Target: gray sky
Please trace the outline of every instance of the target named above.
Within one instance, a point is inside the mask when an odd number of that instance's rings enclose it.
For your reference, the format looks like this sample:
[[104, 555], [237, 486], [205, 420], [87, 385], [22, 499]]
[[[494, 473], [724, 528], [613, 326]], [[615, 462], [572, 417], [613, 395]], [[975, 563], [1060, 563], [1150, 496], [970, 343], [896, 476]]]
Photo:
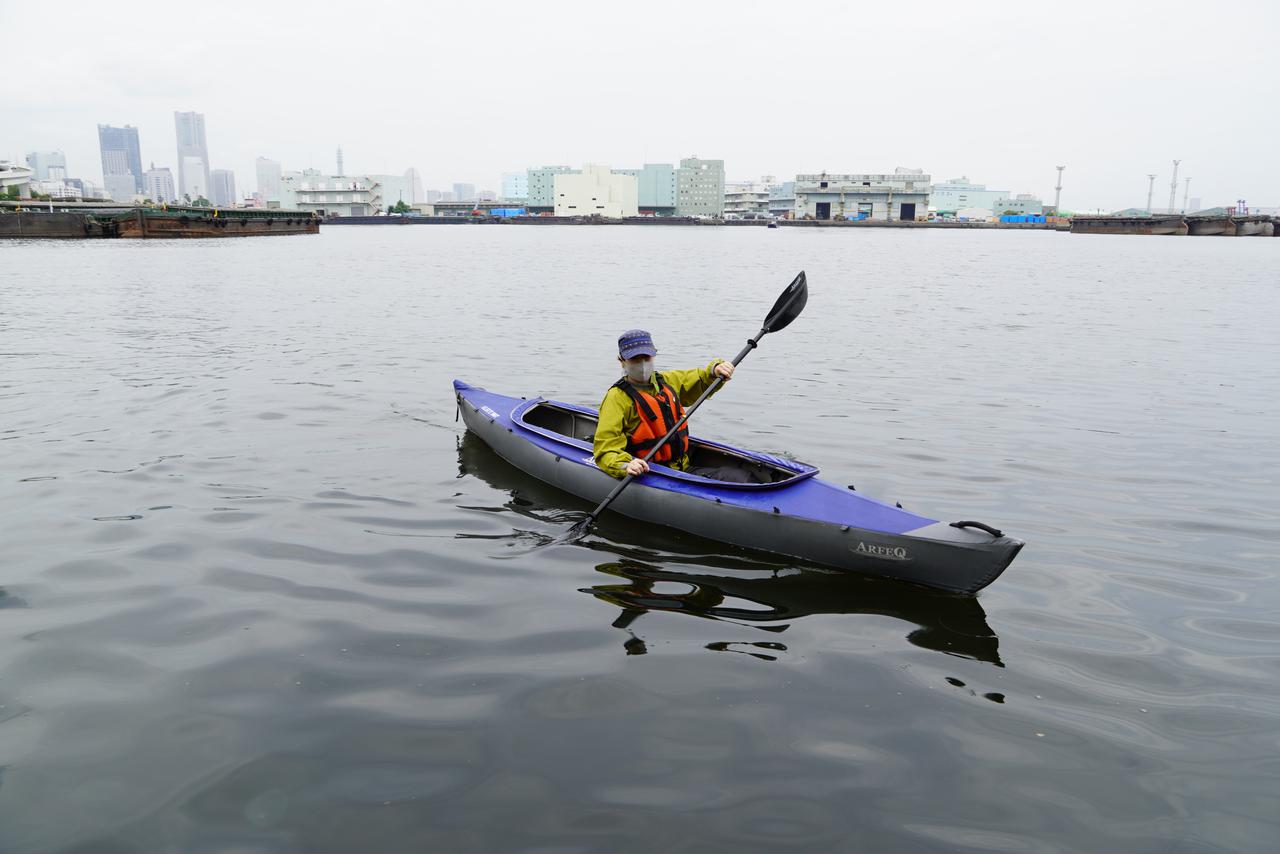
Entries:
[[[353, 3], [74, 3], [62, 8], [56, 27], [41, 4], [0, 0], [0, 33], [20, 33], [0, 81], [0, 157], [21, 161], [28, 150], [63, 149], [71, 175], [101, 180], [96, 123], [139, 126], [143, 161], [176, 168], [173, 110], [205, 113], [212, 168], [234, 168], [239, 192], [254, 190], [254, 157], [269, 156], [292, 168], [334, 169], [334, 148], [344, 146], [347, 173], [420, 171], [428, 188], [464, 181], [497, 190], [500, 173], [543, 164], [634, 166], [694, 155], [724, 159], [730, 181], [807, 171], [880, 172], [903, 166], [923, 168], [938, 180], [963, 175], [994, 188], [1052, 197], [1056, 164], [1066, 164], [1062, 206], [1076, 210], [1146, 205], [1147, 173], [1158, 173], [1155, 206], [1167, 205], [1172, 158], [1206, 206], [1247, 198], [1251, 205], [1280, 205], [1280, 3], [982, 2], [685, 2]], [[44, 35], [69, 46], [41, 53]]]

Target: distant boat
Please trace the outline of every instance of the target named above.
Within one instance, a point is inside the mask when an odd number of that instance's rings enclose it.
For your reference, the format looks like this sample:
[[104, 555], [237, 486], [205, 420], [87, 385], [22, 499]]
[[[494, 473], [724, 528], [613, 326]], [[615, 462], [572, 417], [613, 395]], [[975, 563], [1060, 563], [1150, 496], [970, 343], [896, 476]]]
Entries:
[[779, 227], [776, 221], [770, 220], [767, 225], [768, 228], [775, 229]]

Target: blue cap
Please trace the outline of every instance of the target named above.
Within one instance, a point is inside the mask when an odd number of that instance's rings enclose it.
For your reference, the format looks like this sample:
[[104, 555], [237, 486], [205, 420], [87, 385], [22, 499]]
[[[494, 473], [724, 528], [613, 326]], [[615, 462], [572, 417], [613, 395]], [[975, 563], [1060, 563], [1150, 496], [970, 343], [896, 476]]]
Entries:
[[656, 356], [656, 349], [651, 336], [649, 332], [638, 329], [634, 329], [623, 332], [618, 340], [619, 356], [624, 359], [629, 359], [641, 355]]

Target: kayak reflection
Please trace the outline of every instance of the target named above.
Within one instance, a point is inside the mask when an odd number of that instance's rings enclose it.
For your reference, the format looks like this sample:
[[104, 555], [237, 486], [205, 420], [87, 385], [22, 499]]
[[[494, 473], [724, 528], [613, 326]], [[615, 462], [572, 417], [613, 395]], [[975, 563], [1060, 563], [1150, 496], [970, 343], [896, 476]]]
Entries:
[[[797, 620], [815, 614], [876, 614], [896, 618], [917, 626], [906, 635], [910, 643], [922, 648], [1000, 665], [998, 638], [988, 624], [978, 599], [927, 592], [894, 584], [819, 570], [787, 569], [764, 576], [748, 577], [664, 568], [629, 560], [600, 564], [596, 570], [621, 579], [621, 583], [602, 584], [581, 590], [622, 609], [613, 626], [628, 631], [631, 637], [623, 644], [628, 654], [642, 654], [648, 650], [631, 628], [639, 617], [651, 611], [676, 612], [753, 627], [781, 635]], [[708, 649], [737, 652], [772, 661], [774, 652], [787, 650], [782, 637], [775, 641], [712, 643]]]
[[[794, 621], [815, 614], [872, 614], [892, 617], [914, 626], [906, 635], [910, 643], [925, 649], [1001, 665], [997, 638], [977, 597], [954, 595], [913, 585], [800, 566], [790, 559], [739, 549], [670, 529], [638, 524], [626, 518], [604, 515], [594, 531], [603, 542], [584, 541], [581, 546], [608, 553], [612, 559], [596, 567], [618, 581], [582, 589], [622, 610], [612, 625], [627, 632], [624, 648], [628, 654], [645, 654], [645, 642], [633, 632], [632, 625], [648, 611], [666, 611], [749, 626], [774, 634], [774, 641], [708, 643], [708, 649], [739, 653], [769, 660], [786, 650], [784, 633]], [[530, 476], [509, 464], [469, 431], [458, 439], [459, 476], [472, 475], [511, 496], [500, 508], [483, 508], [515, 513], [538, 523], [561, 523], [566, 511], [587, 507], [587, 503]]]

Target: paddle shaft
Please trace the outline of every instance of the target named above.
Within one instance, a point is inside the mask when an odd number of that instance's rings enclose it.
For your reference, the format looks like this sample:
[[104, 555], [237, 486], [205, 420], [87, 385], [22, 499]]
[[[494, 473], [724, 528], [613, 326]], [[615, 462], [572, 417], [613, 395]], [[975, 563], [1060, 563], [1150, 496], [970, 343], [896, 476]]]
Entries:
[[[664, 436], [642, 459], [647, 462], [651, 458], [665, 445], [688, 420], [696, 410], [724, 381], [721, 377], [717, 376], [713, 382], [685, 412], [684, 414]], [[604, 500], [578, 526], [584, 528], [591, 524], [608, 505], [634, 480], [635, 476], [627, 474]], [[747, 344], [730, 363], [735, 367], [754, 349], [758, 346], [758, 341], [770, 330], [762, 329], [755, 337], [748, 340]]]

